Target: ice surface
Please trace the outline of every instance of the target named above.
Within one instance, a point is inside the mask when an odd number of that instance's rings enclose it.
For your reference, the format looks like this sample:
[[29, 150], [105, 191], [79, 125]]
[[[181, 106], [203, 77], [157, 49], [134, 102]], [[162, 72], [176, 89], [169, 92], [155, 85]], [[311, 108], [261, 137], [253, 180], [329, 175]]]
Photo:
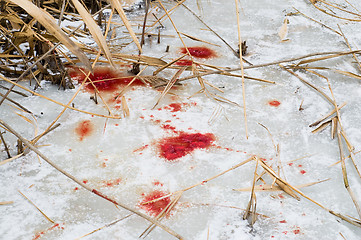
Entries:
[[[203, 78], [223, 90], [223, 94], [207, 86], [210, 91], [240, 105], [218, 102], [202, 94], [194, 94], [201, 89], [198, 81], [192, 78], [173, 91], [152, 110], [161, 92], [147, 87], [134, 87], [125, 94], [131, 115], [120, 120], [108, 119], [68, 110], [57, 120], [62, 125], [37, 142], [38, 149], [63, 169], [90, 186], [126, 205], [145, 213], [139, 204], [145, 196], [155, 190], [171, 193], [208, 179], [255, 155], [265, 159], [276, 168], [277, 157], [274, 145], [279, 145], [279, 158], [283, 167], [280, 175], [294, 186], [331, 178], [327, 181], [301, 190], [307, 196], [336, 212], [358, 218], [357, 212], [344, 186], [340, 164], [330, 166], [340, 160], [337, 140], [331, 140], [329, 128], [314, 135], [308, 126], [334, 108], [322, 96], [277, 66], [246, 70], [245, 75], [277, 82], [270, 84], [245, 79], [249, 140], [245, 136], [241, 78], [213, 75]], [[162, 222], [187, 239], [344, 239], [360, 239], [361, 229], [339, 219], [304, 198], [298, 201], [282, 192], [256, 192], [258, 219], [252, 229], [242, 217], [250, 197], [250, 191], [239, 192], [232, 189], [252, 187], [255, 162], [250, 162], [222, 176], [185, 192], [173, 210]], [[130, 213], [81, 188], [38, 157], [32, 151], [24, 156], [0, 166], [2, 187], [0, 201], [13, 201], [13, 204], [0, 206], [0, 239], [75, 239], [126, 216]], [[359, 23], [340, 20], [326, 15], [317, 10], [307, 1], [260, 1], [241, 1], [241, 33], [248, 46], [247, 59], [255, 65], [319, 52], [348, 50], [342, 37], [312, 21], [299, 15], [288, 16], [288, 41], [281, 42], [277, 33], [287, 14], [297, 10], [337, 30], [338, 23], [354, 49], [360, 46], [361, 33]], [[12, 98], [33, 112], [34, 116], [19, 111], [6, 102], [0, 108], [0, 117], [28, 140], [46, 129], [64, 108], [37, 96], [26, 97], [10, 94]], [[337, 104], [348, 102], [341, 112], [343, 126], [356, 152], [360, 150], [361, 134], [361, 93], [359, 80], [330, 71], [319, 71], [329, 78]], [[184, 8], [180, 7], [171, 16], [179, 31], [220, 46], [209, 45], [183, 37], [186, 46], [206, 46], [217, 52], [217, 57], [207, 60], [195, 59], [200, 62], [222, 67], [239, 67], [239, 60], [230, 49]], [[185, 1], [187, 6], [200, 15], [202, 19], [236, 49], [238, 44], [237, 23], [234, 1]], [[163, 128], [167, 123], [176, 130], [192, 133], [212, 133], [217, 138], [209, 149], [199, 149], [171, 163], [160, 157], [158, 146], [162, 139], [177, 135], [173, 130]], [[157, 37], [147, 38], [143, 54], [147, 56], [159, 57], [168, 62], [179, 56], [182, 44], [168, 19], [163, 24], [161, 44], [157, 44]], [[134, 215], [98, 231], [83, 239], [136, 239], [150, 224], [143, 219]], [[360, 74], [354, 59], [350, 55], [311, 64]], [[86, 111], [107, 115], [107, 110], [101, 102], [97, 105], [90, 99], [91, 93], [82, 90], [73, 102], [75, 107]], [[63, 91], [44, 81], [38, 93], [66, 104], [77, 90]], [[349, 181], [357, 200], [361, 199], [360, 180], [350, 161], [346, 160]], [[299, 70], [297, 73], [330, 95], [326, 81]], [[75, 130], [82, 121], [90, 121], [93, 131], [81, 141]], [[170, 235], [158, 227], [146, 239], [173, 239]], [[6, 131], [5, 137], [12, 155], [16, 155], [16, 138]], [[50, 224], [18, 191], [25, 195], [50, 218], [59, 225]], [[133, 43], [120, 50], [127, 54], [137, 54], [137, 49]], [[130, 41], [121, 38], [128, 36], [121, 27], [117, 32], [119, 44]], [[142, 23], [142, 15], [133, 13], [128, 16], [135, 22]], [[169, 79], [176, 71], [167, 69], [159, 74]], [[172, 112], [171, 103], [182, 103], [181, 111]], [[280, 101], [279, 107], [269, 106], [268, 101]], [[164, 0], [165, 7], [169, 9], [176, 3]], [[34, 126], [16, 114], [24, 115], [33, 121]], [[357, 9], [361, 10], [360, 1], [350, 1]], [[164, 12], [154, 7], [152, 11], [160, 17]], [[1, 144], [1, 160], [8, 158]], [[123, 114], [111, 104], [114, 114]], [[154, 68], [148, 68], [144, 74], [151, 74]], [[272, 180], [266, 175], [263, 179], [270, 184]], [[356, 11], [342, 2], [347, 10]], [[354, 157], [359, 164], [360, 157], [357, 153]], [[103, 95], [109, 100], [112, 93]], [[164, 52], [168, 44], [171, 51]], [[302, 102], [303, 111], [298, 111]], [[159, 30], [155, 29], [151, 32], [157, 34]], [[155, 20], [150, 16], [150, 23]]]

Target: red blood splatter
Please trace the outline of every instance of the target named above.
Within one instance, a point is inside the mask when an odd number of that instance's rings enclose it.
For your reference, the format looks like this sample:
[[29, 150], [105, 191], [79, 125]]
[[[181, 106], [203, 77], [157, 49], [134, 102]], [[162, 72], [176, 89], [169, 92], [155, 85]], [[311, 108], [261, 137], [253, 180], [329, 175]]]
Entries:
[[302, 165], [298, 165], [298, 167], [302, 167]]
[[32, 240], [34, 240], [38, 239], [44, 235], [46, 233], [56, 228], [60, 229], [64, 229], [64, 227], [60, 227], [60, 225], [61, 224], [57, 223], [55, 224], [49, 228], [36, 234], [33, 238]]
[[293, 163], [290, 163], [287, 165], [292, 166], [293, 166]]
[[282, 233], [286, 235], [286, 234], [289, 232], [286, 231], [282, 232]]
[[70, 153], [72, 150], [73, 149], [69, 149]]
[[300, 230], [298, 229], [294, 230], [293, 229], [294, 234], [299, 234], [300, 232]]
[[74, 188], [75, 191], [80, 189], [77, 187]]
[[280, 223], [287, 223], [287, 221], [285, 220], [281, 220]]
[[280, 102], [276, 100], [271, 100], [273, 101], [269, 101], [268, 104], [271, 106], [276, 107], [280, 106], [281, 103]]
[[83, 180], [83, 183], [86, 184], [88, 183], [88, 180]]
[[175, 65], [182, 66], [192, 66], [193, 61], [192, 60], [184, 59], [180, 59], [182, 60], [178, 60], [175, 64]]
[[[206, 47], [188, 47], [188, 50], [189, 52], [193, 57], [206, 59], [217, 56], [216, 55], [215, 52], [211, 49]], [[181, 48], [181, 53], [186, 54], [187, 52], [186, 48]]]
[[161, 127], [166, 130], [169, 130], [175, 132], [173, 133], [177, 133], [178, 132], [174, 130], [177, 129], [175, 127], [168, 124], [163, 124]]
[[305, 174], [307, 172], [305, 170], [301, 170], [300, 172], [301, 174]]
[[106, 180], [108, 181], [103, 181], [103, 186], [106, 187], [112, 187], [116, 185], [119, 185], [121, 181], [121, 178], [116, 178], [118, 179]]
[[160, 191], [156, 190], [145, 196], [139, 205], [142, 209], [146, 210], [148, 214], [154, 216], [158, 216], [167, 206], [170, 202], [171, 202], [170, 197], [167, 197], [155, 202], [144, 204], [142, 203], [145, 203], [167, 195], [167, 193]]
[[79, 136], [79, 140], [82, 141], [83, 141], [84, 138], [91, 135], [94, 129], [94, 127], [91, 121], [89, 120], [85, 120], [81, 122], [80, 122], [75, 130], [76, 134]]
[[147, 144], [143, 146], [142, 146], [139, 148], [138, 148], [133, 151], [135, 153], [136, 152], [140, 152], [147, 148], [149, 145]]
[[[93, 72], [89, 76], [90, 79], [99, 91], [107, 92], [111, 92], [117, 90], [119, 86], [124, 86], [131, 82], [134, 77], [132, 76], [126, 76], [120, 72], [114, 70], [109, 67], [97, 67], [93, 69]], [[79, 82], [83, 81], [88, 73], [85, 69], [79, 68], [70, 68], [69, 73], [70, 77]], [[95, 87], [90, 83], [86, 83], [85, 88], [89, 91], [93, 92]], [[131, 85], [143, 86], [145, 84], [141, 81], [137, 79]]]
[[181, 104], [179, 103], [173, 103], [169, 105], [167, 105], [171, 108], [170, 111], [173, 112], [177, 112], [181, 110], [182, 108]]
[[284, 199], [285, 197], [284, 198], [283, 194], [278, 194], [278, 196], [280, 199]]
[[154, 180], [153, 185], [156, 186], [163, 186], [163, 183], [159, 182], [158, 180]]
[[182, 157], [190, 153], [196, 149], [203, 149], [209, 147], [215, 139], [214, 135], [210, 133], [203, 134], [199, 133], [182, 133], [175, 137], [171, 137], [167, 138], [160, 142], [159, 149], [160, 147], [160, 156], [168, 160], [172, 161]]

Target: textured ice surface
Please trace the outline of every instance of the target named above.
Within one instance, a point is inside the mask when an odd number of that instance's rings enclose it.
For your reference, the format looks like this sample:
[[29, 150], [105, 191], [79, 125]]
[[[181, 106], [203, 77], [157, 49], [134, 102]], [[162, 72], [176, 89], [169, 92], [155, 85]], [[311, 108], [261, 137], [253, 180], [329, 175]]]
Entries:
[[[39, 150], [63, 169], [93, 188], [97, 189], [120, 202], [145, 213], [138, 205], [152, 191], [175, 192], [214, 176], [254, 155], [265, 159], [276, 168], [276, 153], [274, 145], [279, 145], [282, 177], [295, 186], [330, 178], [327, 182], [301, 189], [307, 196], [334, 211], [357, 218], [357, 212], [343, 184], [341, 165], [330, 166], [339, 160], [338, 140], [331, 140], [329, 128], [312, 135], [309, 125], [331, 110], [332, 106], [319, 94], [277, 66], [245, 70], [245, 75], [277, 82], [274, 85], [245, 79], [249, 139], [246, 139], [242, 107], [213, 100], [203, 94], [194, 94], [201, 89], [197, 79], [189, 80], [175, 90], [152, 111], [160, 92], [147, 87], [134, 87], [125, 94], [131, 116], [118, 120], [106, 119], [70, 110], [65, 111], [58, 121], [62, 125], [36, 143]], [[258, 220], [252, 229], [242, 218], [250, 197], [250, 192], [237, 192], [232, 189], [251, 187], [256, 163], [250, 162], [245, 165], [209, 182], [185, 192], [175, 207], [162, 222], [187, 239], [344, 239], [360, 239], [361, 230], [337, 218], [304, 198], [298, 201], [282, 192], [256, 192]], [[13, 201], [13, 204], [0, 206], [0, 239], [75, 239], [128, 215], [128, 212], [84, 190], [31, 152], [1, 167], [1, 185], [0, 201]], [[342, 37], [299, 15], [289, 16], [288, 41], [282, 43], [277, 35], [287, 13], [296, 12], [293, 7], [335, 29], [340, 25], [354, 49], [360, 46], [360, 23], [350, 23], [322, 14], [307, 1], [263, 1], [241, 1], [241, 33], [248, 46], [247, 60], [255, 65], [325, 51], [348, 51]], [[31, 139], [46, 129], [62, 110], [61, 106], [35, 96], [24, 98], [11, 93], [12, 98], [33, 112], [34, 118], [6, 104], [0, 107], [0, 117], [25, 137]], [[359, 80], [328, 71], [321, 72], [329, 78], [337, 104], [348, 103], [341, 111], [343, 126], [356, 152], [360, 150], [361, 134], [361, 93]], [[201, 44], [183, 36], [186, 46], [207, 46], [216, 52], [217, 57], [195, 61], [222, 67], [239, 67], [239, 62], [230, 49], [184, 8], [179, 7], [171, 16], [179, 31], [217, 45]], [[236, 49], [238, 44], [237, 25], [234, 1], [202, 0], [200, 12], [195, 1], [186, 1], [187, 6], [200, 15], [202, 19]], [[177, 136], [178, 132], [215, 134], [215, 140], [209, 148], [200, 148], [175, 161], [166, 161], [159, 152], [159, 146], [165, 138]], [[157, 44], [156, 36], [146, 39], [143, 55], [159, 57], [168, 62], [180, 55], [182, 44], [169, 21], [163, 21], [161, 44]], [[84, 239], [136, 239], [150, 224], [134, 215], [92, 234]], [[203, 78], [223, 90], [223, 94], [207, 86], [208, 90], [243, 106], [241, 78], [212, 75]], [[360, 74], [351, 55], [330, 60], [319, 62], [309, 65], [333, 68]], [[73, 102], [76, 108], [100, 114], [108, 114], [102, 102], [97, 105], [91, 100], [89, 92], [81, 91]], [[58, 91], [57, 87], [44, 82], [37, 92], [62, 103], [67, 103], [77, 90]], [[360, 181], [349, 160], [346, 160], [349, 180], [357, 200], [361, 200]], [[298, 70], [297, 73], [330, 95], [327, 81]], [[156, 227], [147, 239], [172, 239], [172, 235]], [[19, 194], [18, 190], [24, 194], [51, 219], [60, 225], [55, 225], [46, 220], [37, 209]], [[12, 153], [16, 154], [16, 139], [8, 132], [4, 135]], [[91, 131], [82, 138], [75, 132], [85, 120]], [[133, 43], [120, 51], [135, 55], [137, 51]], [[109, 103], [111, 110], [116, 114], [122, 114], [118, 103]], [[164, 70], [159, 76], [170, 78], [176, 70]], [[132, 21], [141, 23], [142, 15], [131, 14]], [[15, 114], [20, 113], [33, 120], [34, 126]], [[116, 34], [120, 38], [128, 36], [121, 27]], [[104, 94], [104, 99], [111, 99], [117, 92]], [[1, 145], [0, 159], [8, 158]], [[170, 107], [171, 103], [180, 103], [180, 110]], [[269, 101], [280, 101], [280, 106], [270, 106]], [[168, 9], [174, 5], [174, 1], [164, 1]], [[351, 2], [361, 11], [361, 5], [357, 0]], [[159, 18], [163, 11], [152, 9]], [[263, 179], [270, 184], [272, 180], [266, 175]], [[357, 153], [354, 157], [359, 164], [361, 158]], [[342, 2], [346, 9], [354, 11], [350, 6]], [[149, 68], [144, 73], [151, 74], [153, 69]], [[165, 52], [167, 45], [171, 46], [169, 52]], [[303, 111], [298, 111], [302, 102]], [[151, 32], [157, 34], [157, 28]]]

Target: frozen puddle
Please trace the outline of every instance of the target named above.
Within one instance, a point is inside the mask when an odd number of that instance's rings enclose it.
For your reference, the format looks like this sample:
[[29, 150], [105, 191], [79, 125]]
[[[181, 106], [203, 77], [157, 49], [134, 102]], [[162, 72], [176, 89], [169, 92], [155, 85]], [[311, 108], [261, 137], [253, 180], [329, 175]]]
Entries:
[[[305, 195], [325, 208], [348, 217], [359, 218], [352, 200], [344, 186], [340, 158], [337, 138], [330, 139], [330, 126], [315, 134], [309, 126], [335, 108], [323, 96], [277, 65], [245, 70], [245, 76], [276, 82], [275, 84], [245, 79], [248, 139], [245, 132], [241, 77], [215, 74], [204, 76], [206, 91], [202, 92], [198, 80], [194, 78], [176, 86], [155, 106], [163, 88], [156, 90], [140, 80], [133, 82], [124, 94], [119, 96], [125, 86], [133, 80], [127, 64], [114, 71], [106, 67], [97, 67], [91, 77], [100, 94], [94, 95], [94, 86], [86, 82], [73, 101], [71, 107], [84, 111], [66, 110], [57, 121], [60, 125], [36, 143], [38, 150], [65, 171], [77, 178], [83, 184], [114, 200], [153, 218], [162, 215], [162, 223], [186, 239], [359, 239], [361, 228], [346, 222], [297, 193], [299, 200], [278, 189], [275, 183], [272, 189], [267, 189], [275, 180], [263, 171], [269, 166], [284, 180], [301, 190]], [[151, 223], [86, 190], [60, 173], [31, 151], [26, 151], [26, 155], [1, 165], [0, 180], [2, 184], [0, 202], [10, 201], [14, 203], [1, 205], [0, 235], [3, 239], [137, 239]], [[360, 42], [359, 23], [341, 20], [321, 13], [308, 1], [261, 1], [241, 1], [241, 33], [248, 46], [247, 60], [255, 65], [293, 58], [312, 53], [349, 50], [341, 36], [296, 13], [294, 7], [303, 13], [337, 30], [338, 23], [355, 50]], [[356, 164], [360, 164], [361, 120], [361, 101], [360, 80], [330, 70], [324, 71], [313, 67], [325, 67], [361, 75], [354, 58], [349, 54], [337, 58], [309, 63], [310, 70], [325, 75], [329, 79], [337, 104], [347, 103], [340, 111], [343, 127], [350, 143], [354, 146], [353, 156]], [[227, 46], [184, 8], [180, 7], [171, 15], [179, 31], [205, 41], [200, 43], [182, 35], [194, 59], [185, 57], [174, 64], [180, 68], [195, 63], [227, 68], [239, 68], [239, 60]], [[64, 107], [37, 96], [23, 97], [12, 92], [9, 96], [31, 111], [33, 115], [23, 112], [6, 101], [0, 108], [0, 118], [29, 140], [41, 133], [58, 117]], [[237, 50], [238, 39], [235, 6], [233, 1], [205, 1], [200, 1], [202, 19]], [[157, 44], [157, 29], [146, 40], [143, 55], [156, 57], [169, 62], [186, 53], [170, 22], [163, 21], [161, 44]], [[64, 104], [68, 103], [79, 88], [63, 91], [48, 83], [42, 81], [42, 87], [35, 92]], [[260, 178], [255, 185], [256, 211], [257, 219], [253, 226], [243, 217], [250, 199], [255, 170]], [[359, 204], [361, 199], [360, 179], [350, 159], [345, 159], [349, 183]], [[326, 79], [299, 69], [296, 73], [332, 97]], [[159, 227], [146, 234], [146, 239], [176, 239]], [[7, 131], [3, 134], [12, 156], [16, 155], [16, 138]], [[280, 41], [279, 31], [287, 14], [289, 19], [287, 41]], [[83, 82], [84, 76], [77, 67], [69, 71], [75, 81]], [[171, 79], [178, 69], [167, 69], [159, 73], [159, 77]], [[131, 44], [121, 50], [128, 54], [136, 53], [136, 47]], [[186, 1], [187, 7], [200, 14], [196, 2]], [[152, 12], [160, 18], [164, 11], [154, 6]], [[134, 23], [142, 22], [142, 17], [135, 14], [130, 16]], [[142, 75], [150, 75], [158, 68], [148, 67]], [[5, 161], [8, 157], [1, 142], [1, 159]], [[163, 3], [168, 10], [175, 4], [172, 0]], [[345, 9], [356, 12], [346, 2], [342, 2]], [[353, 0], [353, 6], [361, 11], [361, 4]], [[350, 155], [343, 140], [344, 157]], [[119, 37], [124, 35], [122, 27], [115, 32]], [[192, 75], [187, 68], [180, 78]], [[149, 25], [156, 20], [150, 15]], [[10, 87], [8, 83], [0, 82], [2, 86]], [[171, 204], [171, 210], [163, 212]], [[26, 82], [21, 85], [31, 88]], [[0, 88], [2, 95], [7, 91]], [[262, 161], [256, 164], [256, 157]], [[242, 75], [239, 71], [231, 73]]]

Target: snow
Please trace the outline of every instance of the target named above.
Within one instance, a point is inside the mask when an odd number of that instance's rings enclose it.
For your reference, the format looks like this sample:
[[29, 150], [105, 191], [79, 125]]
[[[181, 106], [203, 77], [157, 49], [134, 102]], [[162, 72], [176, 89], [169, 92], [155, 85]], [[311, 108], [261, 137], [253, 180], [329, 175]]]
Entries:
[[[325, 182], [301, 189], [304, 194], [331, 210], [357, 218], [357, 212], [344, 186], [340, 164], [330, 166], [340, 160], [337, 139], [331, 140], [329, 128], [314, 135], [308, 125], [332, 110], [332, 106], [319, 94], [277, 66], [245, 70], [246, 75], [277, 82], [271, 85], [245, 79], [246, 98], [249, 138], [245, 138], [241, 78], [212, 75], [203, 78], [223, 90], [223, 94], [207, 86], [209, 90], [240, 105], [229, 104], [216, 101], [202, 94], [195, 94], [201, 87], [196, 79], [188, 80], [152, 109], [161, 93], [148, 87], [135, 87], [125, 94], [131, 115], [121, 119], [106, 119], [66, 109], [58, 121], [61, 125], [40, 140], [37, 144], [39, 150], [64, 170], [94, 188], [134, 209], [146, 213], [139, 205], [145, 195], [155, 190], [174, 192], [203, 181], [222, 172], [255, 155], [276, 166], [277, 157], [274, 145], [279, 145], [282, 177], [295, 186], [331, 178]], [[252, 161], [215, 179], [184, 192], [176, 206], [162, 222], [187, 239], [236, 239], [344, 239], [359, 239], [361, 229], [339, 219], [304, 198], [299, 201], [282, 192], [256, 192], [258, 218], [253, 228], [242, 218], [251, 194], [232, 190], [252, 186], [256, 162]], [[5, 239], [76, 239], [131, 213], [83, 189], [50, 166], [31, 151], [24, 156], [0, 166], [2, 187], [0, 201], [11, 201], [15, 203], [0, 206], [0, 236]], [[288, 41], [282, 43], [277, 35], [287, 13], [294, 12], [293, 7], [335, 29], [339, 24], [355, 50], [360, 40], [359, 23], [343, 21], [320, 13], [307, 1], [241, 1], [241, 38], [247, 41], [249, 54], [245, 58], [255, 65], [319, 52], [348, 50], [342, 37], [299, 15], [288, 16]], [[0, 118], [26, 138], [31, 139], [46, 129], [64, 108], [37, 96], [22, 97], [12, 93], [10, 97], [32, 111], [35, 115], [26, 114], [4, 103], [0, 109]], [[360, 81], [332, 72], [319, 71], [329, 77], [337, 104], [348, 102], [341, 112], [343, 126], [356, 152], [360, 150], [361, 134], [360, 118], [361, 106]], [[206, 46], [217, 52], [217, 57], [207, 60], [195, 59], [200, 62], [223, 67], [239, 67], [239, 61], [228, 47], [183, 8], [179, 7], [171, 16], [179, 31], [218, 45], [213, 46], [183, 38], [187, 46]], [[195, 1], [186, 1], [187, 6], [201, 16], [203, 20], [236, 49], [238, 42], [236, 13], [233, 1], [203, 0], [201, 15]], [[213, 133], [216, 137], [214, 145], [207, 149], [199, 149], [171, 163], [160, 157], [158, 146], [162, 139], [177, 134], [163, 128], [162, 124], [169, 124], [179, 131], [194, 133]], [[133, 215], [116, 224], [97, 231], [83, 239], [136, 239], [150, 224], [140, 217]], [[180, 55], [181, 41], [176, 37], [163, 37], [159, 46], [154, 36], [151, 43], [146, 40], [143, 55], [159, 57], [168, 62]], [[47, 82], [43, 82], [37, 92], [65, 104], [71, 99], [77, 89], [63, 91]], [[82, 90], [74, 100], [75, 107], [87, 111], [106, 115], [107, 111], [102, 103], [96, 105], [90, 98], [91, 94]], [[309, 64], [359, 73], [353, 58], [347, 56]], [[360, 180], [350, 161], [346, 160], [349, 181], [357, 200], [361, 199]], [[81, 142], [75, 132], [79, 123], [89, 119], [95, 130]], [[329, 94], [327, 81], [298, 70], [299, 75]], [[147, 239], [172, 239], [171, 235], [157, 227], [148, 235]], [[16, 139], [7, 131], [4, 135], [12, 155], [16, 155]], [[47, 231], [53, 225], [17, 191], [25, 195], [52, 220], [60, 225]], [[164, 21], [161, 34], [177, 36], [169, 21]], [[172, 112], [164, 107], [172, 103], [182, 103], [182, 111]], [[122, 48], [122, 53], [133, 54], [137, 52], [135, 43]], [[160, 77], [171, 78], [176, 71], [168, 69], [160, 73]], [[107, 186], [103, 182], [121, 179], [119, 185]], [[268, 102], [275, 100], [282, 104], [278, 107], [269, 106]], [[33, 126], [15, 113], [21, 114], [32, 120]], [[164, 1], [167, 10], [174, 5], [174, 1]], [[116, 37], [127, 36], [120, 27]], [[1, 160], [7, 159], [6, 151], [0, 151]], [[359, 1], [351, 1], [356, 8], [361, 9]], [[130, 16], [140, 22], [142, 17], [135, 14]], [[264, 180], [271, 185], [272, 179], [265, 175]], [[152, 74], [153, 68], [148, 68], [144, 74]], [[117, 115], [123, 112], [110, 106]], [[358, 164], [361, 157], [356, 153], [355, 159]], [[164, 11], [152, 10], [160, 16]], [[169, 53], [164, 52], [168, 44], [170, 48]], [[298, 111], [302, 102], [303, 111]], [[46, 232], [37, 238], [37, 233]], [[141, 28], [133, 27], [139, 33]], [[91, 42], [83, 37], [81, 41]], [[114, 21], [122, 21], [115, 16]], [[258, 174], [262, 172], [258, 165]]]

